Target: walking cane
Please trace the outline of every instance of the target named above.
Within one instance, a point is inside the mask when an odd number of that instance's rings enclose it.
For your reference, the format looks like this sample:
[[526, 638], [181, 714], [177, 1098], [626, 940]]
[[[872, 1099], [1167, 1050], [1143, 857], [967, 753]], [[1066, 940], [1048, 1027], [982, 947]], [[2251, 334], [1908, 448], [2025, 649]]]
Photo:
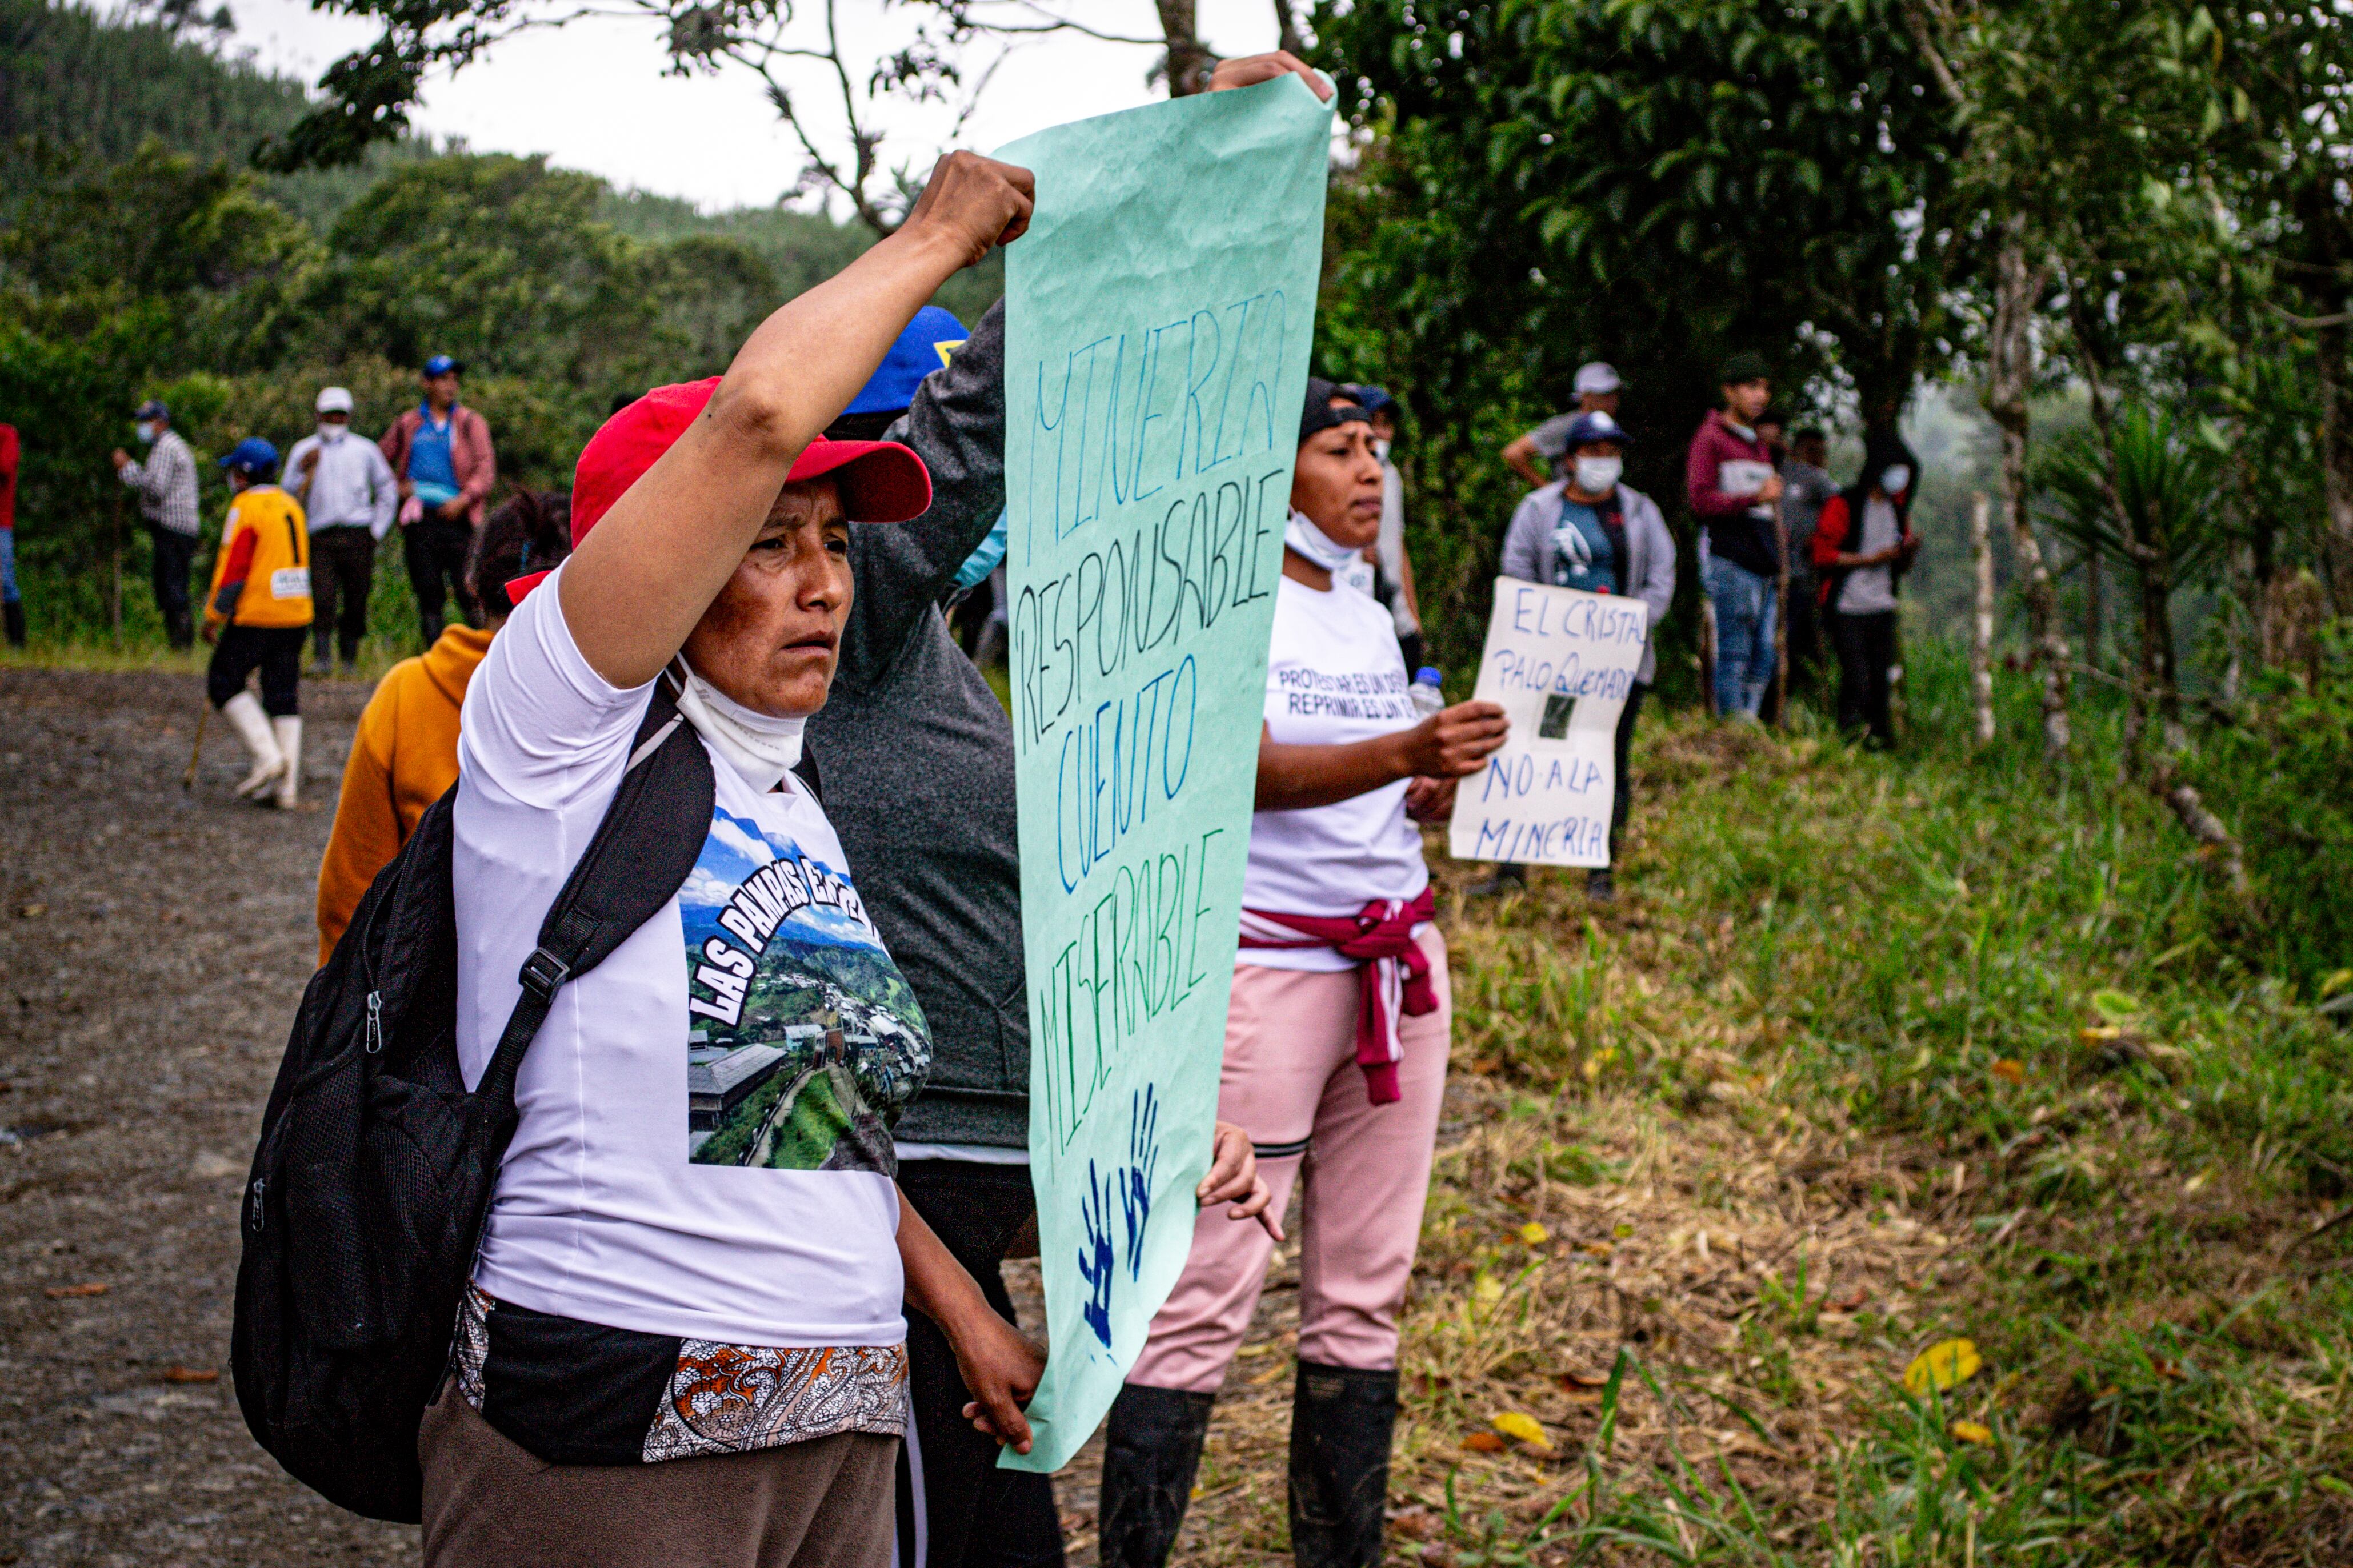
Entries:
[[208, 700], [200, 710], [199, 721], [188, 766], [183, 779], [184, 793], [190, 793], [198, 769], [205, 730], [212, 707]]

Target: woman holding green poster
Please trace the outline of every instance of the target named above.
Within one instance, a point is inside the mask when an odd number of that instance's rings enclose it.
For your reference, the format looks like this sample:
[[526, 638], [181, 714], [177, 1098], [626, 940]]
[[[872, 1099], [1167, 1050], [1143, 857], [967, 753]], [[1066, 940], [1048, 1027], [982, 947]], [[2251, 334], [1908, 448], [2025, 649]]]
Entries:
[[[1290, 1534], [1300, 1568], [1360, 1568], [1379, 1562], [1397, 1385], [1398, 1315], [1413, 1265], [1444, 1085], [1451, 1016], [1447, 961], [1416, 824], [1450, 816], [1456, 786], [1504, 742], [1508, 724], [1495, 703], [1462, 703], [1423, 719], [1414, 704], [1389, 614], [1356, 584], [1355, 571], [1379, 532], [1383, 479], [1365, 412], [1324, 381], [1308, 382], [1271, 650], [1252, 832], [1218, 1114], [1250, 1131], [1279, 1215], [1313, 1145], [1304, 1196], [1298, 1364], [1290, 1458]], [[1168, 1559], [1189, 1498], [1214, 1397], [1251, 1319], [1273, 1243], [1266, 1229], [1201, 1219], [1186, 1267], [1109, 1416], [1099, 1514], [1102, 1562], [1109, 1568], [1157, 1568]]]

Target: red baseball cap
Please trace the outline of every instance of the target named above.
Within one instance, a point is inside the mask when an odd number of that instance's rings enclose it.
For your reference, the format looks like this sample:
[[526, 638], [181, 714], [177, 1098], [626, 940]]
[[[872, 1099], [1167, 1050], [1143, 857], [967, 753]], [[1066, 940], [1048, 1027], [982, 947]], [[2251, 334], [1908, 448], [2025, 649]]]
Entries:
[[[571, 535], [575, 549], [590, 530], [700, 416], [721, 382], [716, 376], [698, 382], [655, 388], [613, 415], [590, 439], [577, 462], [572, 496]], [[928, 510], [932, 493], [928, 473], [918, 455], [905, 446], [892, 442], [829, 440], [820, 436], [807, 447], [789, 470], [786, 483], [833, 476], [848, 519], [858, 522], [888, 523], [910, 521]], [[507, 584], [510, 599], [516, 604], [547, 574], [536, 574]]]

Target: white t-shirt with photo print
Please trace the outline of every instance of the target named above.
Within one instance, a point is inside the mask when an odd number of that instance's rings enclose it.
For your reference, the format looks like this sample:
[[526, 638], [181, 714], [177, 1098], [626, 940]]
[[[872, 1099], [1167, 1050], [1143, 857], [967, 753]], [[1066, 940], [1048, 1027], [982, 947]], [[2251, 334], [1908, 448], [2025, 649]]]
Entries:
[[[1391, 616], [1376, 600], [1347, 585], [1320, 593], [1286, 576], [1280, 579], [1270, 650], [1264, 717], [1271, 739], [1284, 744], [1345, 745], [1413, 727], [1419, 722]], [[1258, 811], [1253, 815], [1243, 901], [1246, 908], [1281, 914], [1353, 916], [1374, 899], [1413, 899], [1430, 881], [1419, 830], [1405, 814], [1406, 780], [1346, 800], [1312, 808]], [[1329, 948], [1242, 949], [1237, 963], [1286, 969], [1336, 973], [1357, 965]]]
[[[714, 815], [699, 862], [676, 897], [599, 965], [563, 987], [518, 1076], [519, 1128], [500, 1174], [474, 1280], [495, 1300], [608, 1327], [754, 1346], [891, 1345], [904, 1340], [889, 1123], [922, 1080], [931, 1050], [919, 1005], [868, 920], [824, 811], [795, 777], [763, 793], [713, 751]], [[620, 781], [652, 688], [614, 689], [587, 665], [566, 626], [558, 601], [558, 571], [517, 607], [473, 679], [462, 708], [454, 859], [460, 1061], [470, 1084], [480, 1075], [519, 993], [517, 976], [551, 901], [594, 834]]]

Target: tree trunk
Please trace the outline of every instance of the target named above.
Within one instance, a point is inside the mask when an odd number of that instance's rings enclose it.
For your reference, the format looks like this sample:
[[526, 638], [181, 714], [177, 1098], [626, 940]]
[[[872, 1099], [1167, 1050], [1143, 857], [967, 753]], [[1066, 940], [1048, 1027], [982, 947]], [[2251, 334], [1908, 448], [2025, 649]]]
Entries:
[[2021, 584], [2029, 613], [2032, 657], [2042, 668], [2044, 753], [2047, 761], [2063, 760], [2073, 743], [2068, 701], [2067, 645], [2060, 623], [2052, 576], [2033, 530], [2028, 507], [2026, 461], [2031, 423], [2028, 398], [2032, 369], [2031, 317], [2047, 275], [2045, 267], [2030, 267], [2026, 259], [2023, 218], [2009, 218], [1997, 262], [1996, 306], [1988, 347], [1989, 375], [1984, 405], [2001, 429], [2003, 487]]
[[2105, 605], [2104, 563], [2097, 551], [2086, 550], [2084, 554], [2085, 594], [2085, 621], [2084, 662], [2095, 668], [2099, 667], [2104, 635]]
[[2321, 177], [2299, 191], [2294, 200], [2306, 253], [2298, 271], [2317, 324], [2314, 327], [2318, 371], [2320, 456], [2327, 523], [2322, 551], [2325, 573], [2336, 616], [2353, 616], [2353, 383], [2348, 383], [2348, 353], [2353, 345], [2353, 331], [2345, 320], [2348, 292], [2345, 270], [2348, 233], [2336, 201], [2337, 173], [2323, 164]]
[[1975, 581], [1975, 595], [1970, 657], [1976, 743], [1982, 748], [1996, 738], [1991, 650], [1994, 632], [1995, 606], [1994, 575], [1990, 535], [1990, 500], [1983, 490], [1973, 493], [1970, 521], [1970, 539]]
[[1278, 24], [1278, 47], [1303, 58], [1306, 47], [1298, 27], [1292, 0], [1273, 0]]
[[2324, 552], [2335, 612], [2340, 616], [2353, 615], [2353, 387], [2348, 374], [2348, 329], [2341, 319], [2345, 295], [2332, 289], [2322, 308], [2335, 322], [2316, 330], [2316, 355], [2319, 372], [2321, 457], [2328, 526]]
[[1171, 97], [1186, 96], [1206, 90], [1217, 59], [1198, 37], [1196, 0], [1155, 0], [1166, 46], [1164, 71]]

